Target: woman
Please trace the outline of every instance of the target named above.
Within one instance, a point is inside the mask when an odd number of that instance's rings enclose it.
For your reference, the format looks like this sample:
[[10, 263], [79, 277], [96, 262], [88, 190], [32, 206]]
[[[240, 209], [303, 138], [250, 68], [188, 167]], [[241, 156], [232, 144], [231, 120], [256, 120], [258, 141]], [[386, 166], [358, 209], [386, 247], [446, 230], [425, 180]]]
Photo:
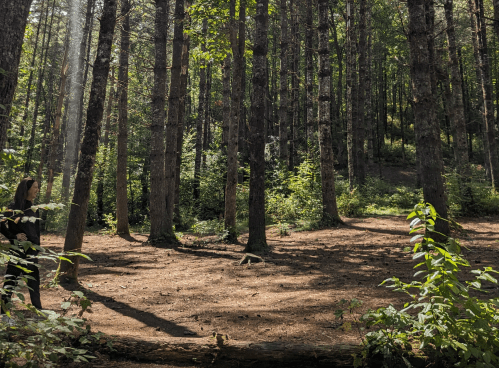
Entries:
[[[19, 184], [15, 194], [14, 201], [9, 207], [10, 211], [3, 215], [10, 218], [1, 222], [1, 231], [10, 241], [13, 246], [15, 244], [14, 239], [21, 241], [28, 241], [35, 245], [40, 246], [40, 235], [39, 214], [38, 209], [35, 213], [31, 208], [32, 202], [36, 197], [39, 191], [38, 183], [29, 177], [22, 180]], [[11, 254], [17, 257], [28, 260], [30, 263], [22, 266], [32, 272], [25, 273], [30, 276], [27, 281], [32, 305], [40, 311], [42, 308], [40, 297], [40, 276], [36, 256], [39, 250], [31, 245], [26, 251], [23, 246], [19, 245], [20, 250], [10, 250]], [[5, 304], [9, 302], [13, 291], [17, 284], [17, 279], [24, 273], [15, 263], [9, 262], [6, 269], [5, 282], [3, 287], [6, 293], [2, 295], [2, 313], [5, 312], [4, 308]], [[34, 222], [21, 220], [24, 217], [34, 217], [38, 219]], [[23, 211], [24, 212], [15, 214], [15, 210]]]

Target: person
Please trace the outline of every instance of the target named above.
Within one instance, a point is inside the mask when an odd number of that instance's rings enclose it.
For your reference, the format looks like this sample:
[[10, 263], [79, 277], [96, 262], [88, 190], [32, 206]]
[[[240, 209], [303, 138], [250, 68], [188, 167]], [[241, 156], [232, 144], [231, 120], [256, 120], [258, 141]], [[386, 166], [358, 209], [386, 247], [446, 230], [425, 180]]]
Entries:
[[[15, 256], [28, 261], [28, 264], [22, 264], [22, 267], [28, 270], [25, 274], [30, 276], [27, 280], [31, 302], [36, 309], [41, 310], [42, 308], [40, 297], [40, 275], [37, 263], [38, 261], [36, 257], [39, 251], [40, 237], [39, 210], [34, 211], [31, 209], [33, 200], [35, 199], [39, 191], [38, 183], [29, 177], [22, 180], [19, 184], [15, 193], [14, 202], [9, 205], [9, 211], [4, 214], [4, 218], [1, 222], [1, 233], [8, 238], [11, 244], [15, 245], [15, 239], [21, 242], [28, 241], [33, 244], [27, 249], [21, 245], [18, 246], [20, 250], [10, 249], [11, 255]], [[4, 292], [2, 296], [1, 314], [5, 314], [5, 306], [10, 300], [14, 289], [17, 285], [18, 279], [25, 271], [19, 268], [16, 263], [9, 261], [6, 269], [4, 287]], [[36, 221], [25, 221], [24, 217], [35, 217]], [[23, 212], [15, 213], [16, 209]], [[34, 244], [39, 247], [33, 247]]]

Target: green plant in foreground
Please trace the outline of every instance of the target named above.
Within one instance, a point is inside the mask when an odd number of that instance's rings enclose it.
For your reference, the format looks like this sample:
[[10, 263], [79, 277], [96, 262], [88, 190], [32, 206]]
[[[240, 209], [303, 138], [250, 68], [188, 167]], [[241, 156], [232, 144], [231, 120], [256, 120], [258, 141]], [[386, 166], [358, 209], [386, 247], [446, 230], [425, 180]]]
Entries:
[[487, 293], [482, 288], [482, 282], [498, 283], [491, 274], [499, 273], [490, 267], [470, 272], [475, 275], [475, 280], [462, 282], [459, 278], [460, 267], [470, 267], [469, 263], [461, 254], [461, 248], [458, 240], [448, 237], [446, 243], [438, 242], [431, 238], [438, 215], [431, 204], [418, 204], [408, 218], [412, 220], [410, 226], [410, 234], [417, 233], [410, 241], [418, 241], [413, 248], [414, 259], [422, 259], [414, 268], [426, 268], [415, 273], [414, 277], [423, 276], [423, 280], [407, 283], [394, 276], [386, 280], [382, 284], [390, 282], [390, 287], [408, 294], [413, 301], [405, 304], [404, 309], [398, 310], [392, 306], [369, 312], [362, 317], [368, 327], [379, 326], [377, 330], [366, 334], [363, 341], [364, 351], [361, 358], [356, 357], [356, 366], [361, 366], [368, 359], [383, 358], [383, 367], [396, 366], [411, 366], [409, 358], [415, 348], [425, 354], [428, 358], [442, 366], [471, 367], [499, 367], [499, 310], [499, 298], [481, 299], [473, 295], [473, 291]]

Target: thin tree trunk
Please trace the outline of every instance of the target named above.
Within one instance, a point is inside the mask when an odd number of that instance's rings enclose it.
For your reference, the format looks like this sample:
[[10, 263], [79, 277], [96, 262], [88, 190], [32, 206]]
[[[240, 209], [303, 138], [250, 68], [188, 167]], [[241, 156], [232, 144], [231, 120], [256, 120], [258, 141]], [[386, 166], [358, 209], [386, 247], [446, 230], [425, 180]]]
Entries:
[[493, 188], [499, 188], [499, 159], [497, 151], [494, 128], [494, 115], [493, 104], [492, 83], [490, 73], [490, 68], [486, 32], [486, 27], [484, 15], [483, 0], [470, 0], [470, 12], [475, 16], [476, 24], [476, 34], [478, 39], [480, 68], [480, 75], [483, 95], [484, 107], [484, 116], [486, 140], [488, 147], [488, 151], [486, 155], [489, 161], [490, 169], [490, 175]]
[[266, 86], [268, 83], [266, 70], [266, 63], [268, 47], [267, 41], [268, 21], [268, 0], [257, 0], [256, 6], [255, 27], [255, 32], [253, 54], [253, 72], [252, 111], [249, 130], [250, 162], [249, 227], [249, 234], [248, 241], [245, 251], [250, 252], [258, 252], [267, 249], [265, 229], [265, 160], [264, 153], [265, 149], [264, 130], [265, 103], [264, 99]]
[[32, 0], [5, 0], [0, 3], [0, 23], [2, 27], [0, 34], [0, 67], [4, 72], [0, 74], [0, 153], [5, 148], [7, 140], [7, 131], [9, 127], [9, 119], [12, 102], [17, 84], [18, 76], [18, 70], [24, 37], [24, 33]]
[[314, 120], [313, 105], [314, 107], [313, 98], [313, 74], [314, 70], [313, 65], [313, 33], [314, 35], [313, 26], [313, 5], [311, 1], [308, 1], [306, 7], [307, 7], [306, 22], [305, 50], [306, 68], [305, 80], [306, 90], [306, 119], [307, 151], [310, 157], [314, 143]]
[[338, 214], [335, 191], [334, 166], [334, 158], [332, 146], [331, 124], [330, 113], [330, 83], [331, 73], [330, 69], [329, 36], [329, 23], [328, 0], [318, 0], [318, 11], [319, 23], [318, 28], [319, 50], [318, 82], [319, 86], [319, 108], [318, 113], [319, 135], [320, 155], [322, 190], [322, 223], [326, 226], [330, 226], [341, 222]]
[[374, 152], [373, 122], [372, 99], [372, 29], [371, 25], [372, 21], [371, 10], [372, 12], [370, 3], [368, 3], [367, 8], [367, 35], [368, 39], [367, 44], [367, 69], [365, 79], [365, 101], [366, 119], [365, 126], [367, 130], [367, 142], [368, 163], [373, 164]]
[[365, 133], [365, 96], [367, 67], [366, 52], [367, 37], [366, 26], [366, 18], [367, 6], [366, 4], [367, 0], [359, 0], [359, 43], [358, 48], [359, 54], [359, 58], [358, 62], [359, 66], [358, 95], [358, 114], [356, 138], [357, 139], [356, 146], [357, 176], [357, 180], [359, 184], [363, 185], [365, 181], [365, 153], [364, 149]]
[[130, 35], [130, 5], [129, 0], [121, 0], [121, 16], [123, 20], [121, 31], [118, 83], [118, 133], [117, 156], [117, 163], [116, 180], [117, 184], [116, 191], [116, 217], [117, 221], [116, 234], [129, 235], [128, 210], [127, 181], [127, 152], [128, 130], [128, 79], [129, 57]]
[[184, 0], [176, 0], [175, 6], [174, 23], [174, 35], [172, 55], [171, 77], [169, 101], [169, 109], [167, 125], [167, 134], [165, 155], [166, 161], [165, 160], [166, 212], [166, 229], [165, 240], [169, 243], [176, 243], [177, 241], [173, 228], [173, 217], [175, 201], [175, 194], [177, 150], [177, 136], [180, 122], [179, 121], [181, 101], [181, 84], [182, 54], [184, 39], [184, 21], [185, 17], [184, 8]]
[[29, 141], [24, 169], [26, 176], [30, 176], [30, 172], [31, 168], [35, 143], [37, 123], [40, 101], [42, 93], [43, 85], [42, 87], [45, 71], [46, 62], [48, 50], [47, 44], [51, 41], [49, 39], [46, 44], [47, 29], [49, 14], [49, 7], [47, 3], [44, 25], [42, 33], [43, 33], [40, 60], [41, 66], [39, 70], [36, 91], [34, 112], [32, 121], [30, 137]]
[[299, 113], [299, 62], [300, 50], [299, 27], [299, 12], [298, 5], [294, 0], [290, 0], [290, 14], [292, 14], [292, 54], [291, 67], [292, 73], [291, 84], [292, 88], [291, 95], [292, 100], [290, 125], [289, 156], [289, 163], [288, 170], [293, 171], [295, 164], [295, 155], [298, 142]]
[[228, 144], [229, 134], [230, 119], [231, 105], [230, 101], [231, 93], [230, 85], [231, 81], [231, 60], [230, 55], [227, 55], [224, 60], [223, 67], [223, 114], [222, 137], [222, 151], [226, 152]]
[[[199, 74], [200, 76], [199, 86], [198, 109], [198, 114], [196, 122], [196, 135], [195, 154], [194, 177], [193, 191], [196, 208], [199, 207], [200, 191], [201, 170], [203, 134], [203, 128], [205, 116], [205, 111], [204, 113], [205, 106], [206, 84], [206, 75], [205, 60], [201, 58]], [[202, 51], [206, 52], [206, 39], [208, 27], [207, 20], [204, 18], [202, 32], [203, 36], [202, 47]]]
[[[92, 181], [95, 158], [98, 146], [101, 119], [103, 115], [105, 95], [110, 64], [112, 44], [116, 18], [117, 0], [105, 0], [100, 21], [99, 40], [97, 50], [97, 57], [94, 63], [93, 74], [93, 80], [91, 88], [87, 113], [87, 121], [78, 168], [73, 199], [70, 211], [64, 248], [64, 252], [81, 252], [83, 236]], [[60, 268], [64, 278], [71, 283], [77, 283], [79, 261], [79, 257], [72, 256], [68, 258], [73, 262], [62, 261]]]
[[[183, 144], [183, 138], [185, 119], [187, 91], [187, 87], [189, 68], [189, 62], [190, 40], [189, 34], [184, 32], [183, 38], [182, 59], [182, 66], [180, 80], [181, 78], [180, 89], [180, 96], [181, 96], [179, 108], [178, 128], [177, 137], [177, 153], [176, 168], [175, 181], [174, 220], [176, 225], [182, 226], [182, 220], [180, 212], [180, 177], [181, 163]], [[190, 8], [190, 1], [186, 1], [186, 8]]]
[[[237, 171], [238, 169], [238, 162], [237, 158], [239, 129], [242, 111], [241, 106], [242, 81], [244, 70], [245, 25], [246, 11], [246, 0], [241, 1], [239, 12], [239, 22], [236, 21], [235, 14], [235, 0], [231, 0], [230, 6], [231, 20], [230, 40], [232, 49], [234, 68], [232, 83], [231, 112], [231, 119], [229, 127], [229, 136], [227, 154], [227, 178], [225, 190], [225, 228], [228, 232], [227, 241], [232, 242], [237, 242], [236, 221], [236, 195], [238, 179]], [[264, 129], [264, 116], [262, 116], [262, 138], [265, 134]], [[263, 96], [265, 96], [265, 90], [262, 90]]]
[[346, 7], [347, 5], [347, 46], [346, 44], [347, 63], [346, 82], [347, 88], [346, 92], [347, 96], [347, 143], [349, 189], [353, 190], [356, 180], [356, 139], [355, 135], [357, 122], [354, 106], [356, 98], [356, 87], [355, 89], [356, 79], [355, 75], [356, 67], [356, 44], [354, 28], [355, 28], [354, 21], [354, 0], [347, 0]]
[[167, 72], [166, 69], [166, 54], [168, 23], [169, 0], [156, 0], [155, 31], [154, 37], [155, 47], [154, 84], [152, 96], [151, 150], [150, 159], [150, 215], [151, 226], [149, 239], [153, 242], [161, 241], [166, 232], [166, 210], [165, 165], [165, 150], [164, 135], [165, 113], [165, 103]]
[[289, 46], [288, 33], [288, 29], [287, 0], [280, 0], [281, 32], [281, 41], [280, 46], [281, 50], [280, 63], [280, 94], [279, 117], [279, 155], [280, 159], [284, 165], [288, 165], [288, 84], [288, 60], [287, 58]]
[[[411, 74], [413, 90], [415, 121], [415, 128], [418, 132], [417, 139], [418, 155], [420, 155], [422, 170], [422, 183], [425, 202], [431, 203], [442, 218], [447, 219], [446, 199], [441, 168], [442, 168], [442, 159], [440, 137], [440, 132], [437, 122], [432, 87], [432, 72], [430, 64], [430, 54], [428, 38], [433, 36], [426, 23], [425, 16], [425, 6], [426, 0], [408, 0], [409, 19], [409, 40], [411, 59]], [[449, 227], [447, 222], [443, 220], [437, 220], [435, 230], [445, 235], [449, 234]], [[433, 238], [439, 239], [438, 234], [432, 234]]]
[[463, 200], [462, 209], [468, 208], [470, 197], [469, 193], [470, 189], [468, 183], [470, 179], [470, 171], [466, 130], [466, 121], [463, 100], [462, 81], [459, 66], [457, 51], [455, 31], [453, 15], [453, 0], [446, 0], [444, 4], [445, 14], [447, 25], [446, 31], [447, 35], [449, 57], [451, 72], [452, 95], [451, 98], [453, 114], [451, 121], [453, 133], [454, 155], [456, 160], [458, 177], [461, 194]]
[[33, 53], [30, 65], [30, 73], [28, 78], [28, 82], [26, 95], [25, 108], [24, 114], [21, 122], [20, 137], [24, 136], [25, 125], [28, 120], [29, 112], [29, 106], [31, 91], [31, 87], [33, 80], [33, 76], [35, 68], [35, 63], [38, 45], [39, 34], [43, 18], [43, 8], [44, 2], [41, 2], [40, 17], [37, 26]]
[[202, 165], [203, 171], [206, 170], [206, 153], [209, 149], [210, 133], [210, 107], [211, 97], [212, 75], [212, 62], [210, 61], [207, 66], [206, 79], [207, 79], [205, 97], [205, 113], [203, 133], [203, 146]]

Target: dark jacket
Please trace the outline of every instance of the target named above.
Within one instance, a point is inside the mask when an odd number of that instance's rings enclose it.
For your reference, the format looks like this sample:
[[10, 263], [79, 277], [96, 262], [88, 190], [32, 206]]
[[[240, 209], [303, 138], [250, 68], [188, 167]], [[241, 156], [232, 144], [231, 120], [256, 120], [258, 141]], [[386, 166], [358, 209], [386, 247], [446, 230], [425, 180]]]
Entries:
[[[23, 213], [15, 214], [11, 210], [4, 213], [4, 217], [9, 217], [11, 220], [2, 221], [0, 230], [2, 234], [10, 240], [16, 239], [16, 235], [20, 233], [25, 233], [29, 242], [40, 246], [40, 228], [39, 211], [34, 212], [31, 208], [32, 204], [30, 201], [26, 201], [24, 207], [25, 209]], [[34, 217], [38, 219], [34, 222], [28, 221], [23, 222], [23, 217]], [[14, 206], [10, 205], [8, 209], [15, 210]], [[13, 221], [17, 218], [20, 218], [17, 224]]]

